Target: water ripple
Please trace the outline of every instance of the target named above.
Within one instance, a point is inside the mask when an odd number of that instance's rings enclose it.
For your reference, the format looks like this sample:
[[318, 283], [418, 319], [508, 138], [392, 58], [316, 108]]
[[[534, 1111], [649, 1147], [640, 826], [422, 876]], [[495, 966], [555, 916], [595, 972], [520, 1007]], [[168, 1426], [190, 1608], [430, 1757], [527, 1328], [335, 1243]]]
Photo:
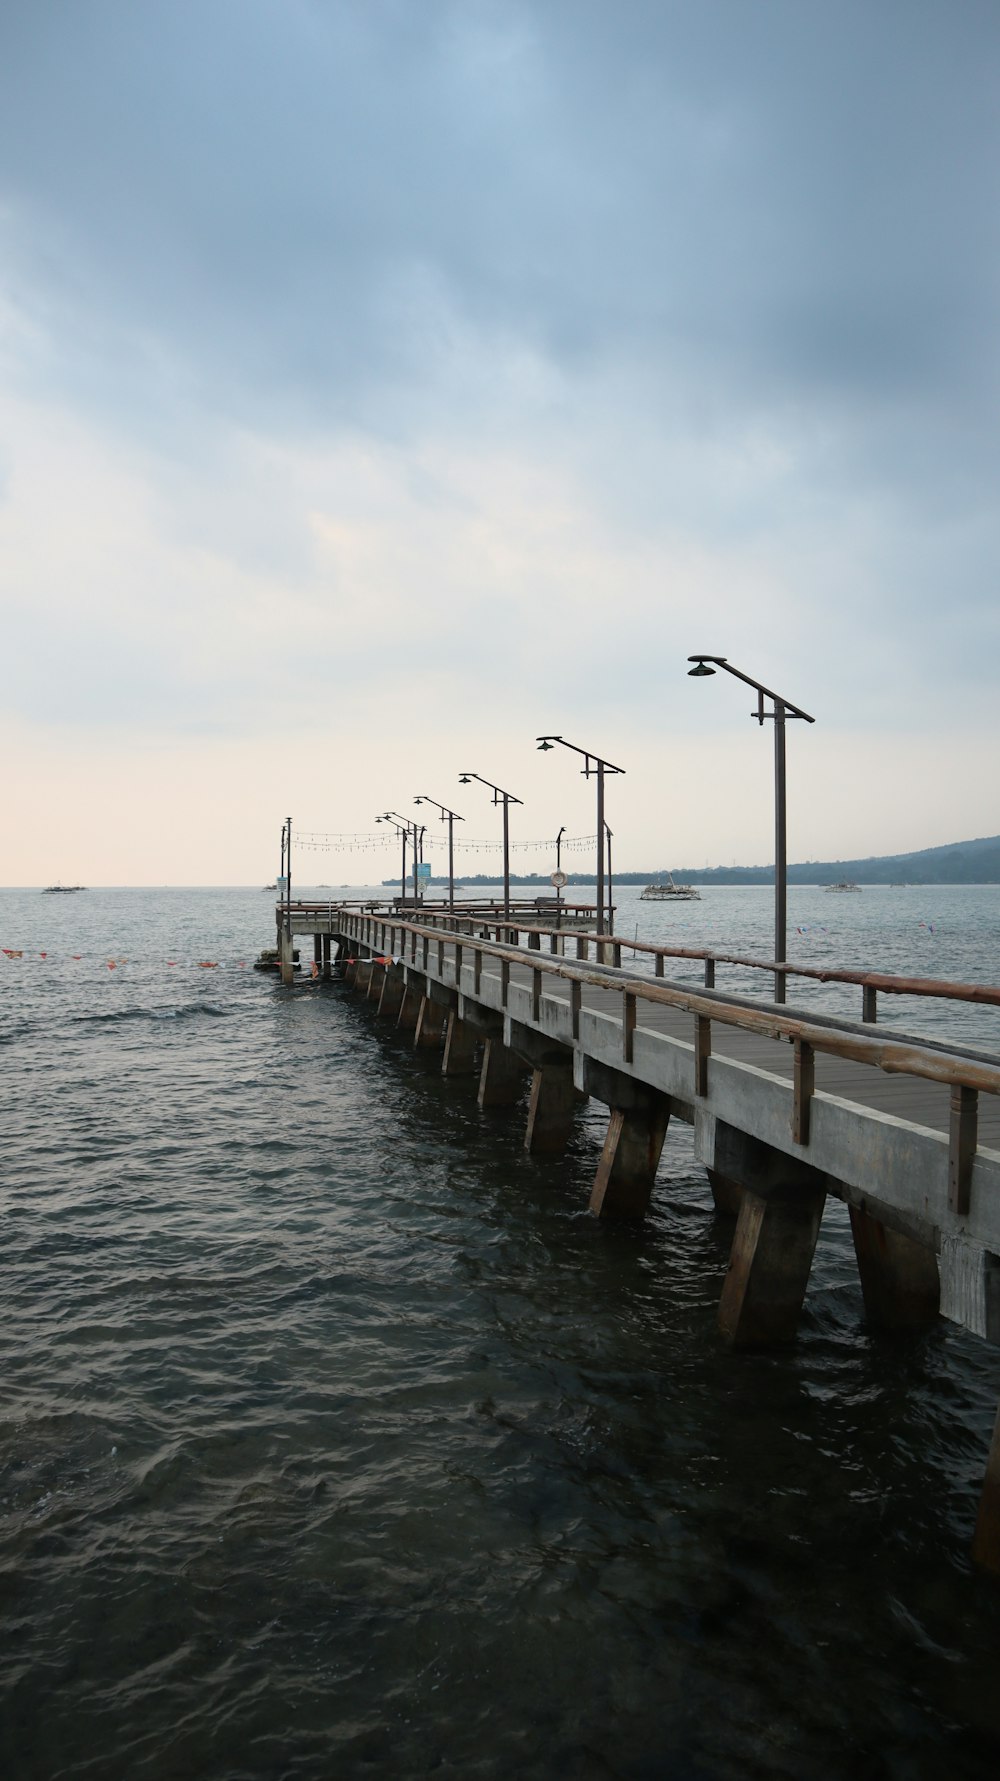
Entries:
[[301, 998], [252, 973], [213, 973], [211, 1000], [184, 989], [157, 959], [250, 955], [268, 939], [257, 893], [92, 893], [92, 902], [36, 898], [8, 908], [7, 932], [42, 949], [41, 919], [61, 921], [68, 951], [131, 958], [119, 973], [0, 973], [0, 1029], [5, 1045], [3, 1408], [0, 1412], [0, 1748], [16, 1781], [392, 1776], [765, 1778], [995, 1776], [1000, 1722], [992, 1673], [1000, 1619], [997, 1594], [969, 1571], [967, 1543], [1000, 1384], [994, 1352], [943, 1324], [922, 1339], [878, 1344], [867, 1333], [843, 1208], [825, 1218], [800, 1340], [792, 1351], [734, 1358], [719, 1350], [714, 1325], [730, 1234], [714, 1216], [687, 1128], [671, 1129], [650, 1217], [642, 1228], [604, 1228], [585, 1211], [604, 1122], [595, 1104], [583, 1110], [567, 1156], [549, 1165], [525, 1157], [521, 1116], [479, 1114], [472, 1083], [451, 1083], [336, 985]]

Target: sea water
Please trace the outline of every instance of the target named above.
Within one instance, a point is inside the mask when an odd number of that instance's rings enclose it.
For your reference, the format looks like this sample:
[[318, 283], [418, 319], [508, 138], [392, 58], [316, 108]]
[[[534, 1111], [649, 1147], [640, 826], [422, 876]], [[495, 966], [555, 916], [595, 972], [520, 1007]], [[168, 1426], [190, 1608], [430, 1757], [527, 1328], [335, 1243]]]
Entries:
[[[0, 1766], [15, 1781], [460, 1775], [502, 1777], [995, 1777], [1000, 1753], [1000, 1587], [970, 1568], [969, 1543], [1000, 1386], [997, 1352], [944, 1322], [917, 1338], [878, 1340], [867, 1331], [843, 1207], [828, 1206], [799, 1339], [785, 1352], [734, 1356], [720, 1349], [714, 1321], [732, 1229], [715, 1218], [687, 1127], [670, 1128], [650, 1214], [641, 1227], [603, 1225], [585, 1210], [607, 1115], [590, 1103], [562, 1160], [525, 1157], [522, 1112], [479, 1112], [472, 1081], [452, 1081], [339, 983], [288, 990], [250, 965], [274, 936], [272, 899], [257, 890], [90, 890], [66, 897], [0, 892], [0, 982], [3, 1249], [0, 1347]], [[790, 953], [805, 961], [997, 982], [1000, 889], [911, 889], [789, 893]], [[758, 887], [705, 890], [700, 904], [642, 904], [635, 889], [616, 893], [620, 933], [769, 956], [771, 893]], [[908, 1002], [888, 1019], [1000, 1052], [993, 1010]], [[857, 1016], [860, 990], [795, 984], [789, 999]]]

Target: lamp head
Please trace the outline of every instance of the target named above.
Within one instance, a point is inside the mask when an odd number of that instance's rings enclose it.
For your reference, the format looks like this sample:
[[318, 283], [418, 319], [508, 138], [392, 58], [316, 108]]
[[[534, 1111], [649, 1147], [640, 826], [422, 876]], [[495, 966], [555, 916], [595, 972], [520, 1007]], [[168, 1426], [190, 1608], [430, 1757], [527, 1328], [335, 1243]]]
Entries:
[[461, 774], [459, 777], [459, 783], [463, 784], [467, 784], [471, 783], [471, 776], [468, 774]]
[[538, 743], [538, 751], [543, 752], [550, 751], [554, 745], [548, 738], [541, 738]]
[[422, 805], [424, 799], [420, 796], [416, 796], [413, 801], [415, 805]]
[[704, 658], [688, 658], [697, 664], [688, 670], [689, 677], [704, 677], [713, 676], [716, 671]]

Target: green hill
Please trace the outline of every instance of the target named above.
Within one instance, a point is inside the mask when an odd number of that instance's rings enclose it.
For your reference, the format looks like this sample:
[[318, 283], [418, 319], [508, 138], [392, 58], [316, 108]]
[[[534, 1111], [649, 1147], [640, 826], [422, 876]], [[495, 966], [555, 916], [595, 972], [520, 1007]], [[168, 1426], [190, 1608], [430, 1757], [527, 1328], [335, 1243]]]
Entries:
[[[953, 843], [910, 853], [857, 859], [795, 863], [788, 866], [789, 884], [823, 884], [845, 880], [860, 884], [1000, 884], [1000, 835]], [[676, 881], [703, 884], [774, 884], [774, 866], [698, 868], [681, 866], [670, 868]], [[663, 874], [667, 868], [659, 867], [643, 871], [615, 872], [615, 884], [645, 884]], [[548, 874], [511, 875], [511, 885], [535, 887], [551, 894]], [[466, 886], [493, 885], [501, 881], [498, 874], [463, 874], [460, 881]], [[593, 872], [573, 872], [568, 875], [569, 886], [593, 884]], [[447, 883], [446, 879], [434, 877], [432, 884]]]

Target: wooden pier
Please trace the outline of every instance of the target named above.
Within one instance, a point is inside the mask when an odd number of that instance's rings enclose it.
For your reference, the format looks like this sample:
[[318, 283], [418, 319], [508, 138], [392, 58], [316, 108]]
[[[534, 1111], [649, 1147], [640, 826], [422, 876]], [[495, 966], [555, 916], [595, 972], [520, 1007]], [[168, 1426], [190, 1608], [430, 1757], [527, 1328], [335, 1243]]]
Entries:
[[[653, 968], [645, 977], [622, 965], [622, 941], [529, 919], [531, 911], [429, 911], [284, 901], [276, 910], [282, 978], [292, 983], [294, 937], [312, 935], [316, 974], [340, 972], [383, 1018], [413, 1032], [415, 1046], [440, 1053], [445, 1076], [476, 1074], [480, 1107], [518, 1104], [530, 1079], [524, 1146], [534, 1155], [558, 1154], [568, 1141], [581, 1098], [594, 1097], [608, 1106], [607, 1131], [591, 1191], [590, 1208], [598, 1217], [642, 1217], [648, 1206], [671, 1117], [693, 1126], [696, 1155], [706, 1168], [717, 1213], [736, 1217], [731, 1254], [719, 1308], [719, 1331], [733, 1348], [760, 1347], [793, 1339], [804, 1301], [825, 1199], [830, 1194], [847, 1203], [868, 1324], [875, 1330], [914, 1329], [942, 1315], [990, 1342], [1000, 1342], [1000, 1057], [878, 1027], [879, 998], [901, 993], [1000, 1005], [1000, 989], [781, 965], [787, 976], [848, 982], [860, 988], [862, 1020], [853, 1021], [714, 989], [715, 966], [723, 961], [774, 974], [776, 962], [628, 942]], [[1000, 1422], [997, 1418], [972, 1551], [979, 1564], [1000, 1576]], [[703, 986], [670, 979], [674, 959], [703, 965]]]

